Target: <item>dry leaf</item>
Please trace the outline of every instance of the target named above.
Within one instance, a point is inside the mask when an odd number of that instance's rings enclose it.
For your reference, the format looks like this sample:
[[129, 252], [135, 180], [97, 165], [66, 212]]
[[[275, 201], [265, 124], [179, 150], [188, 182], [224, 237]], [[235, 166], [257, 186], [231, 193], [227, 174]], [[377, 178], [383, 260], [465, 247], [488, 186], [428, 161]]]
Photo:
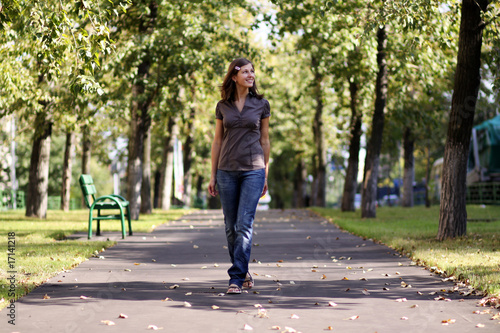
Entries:
[[43, 297], [43, 299], [50, 299], [50, 295], [49, 297], [46, 293]]
[[491, 320], [500, 320], [500, 313], [495, 314], [494, 316], [492, 316]]
[[328, 326], [325, 330], [333, 330], [333, 327], [332, 326]]
[[171, 286], [170, 285], [169, 289], [174, 289], [179, 288], [179, 285], [177, 284], [175, 284]]
[[161, 301], [171, 301], [173, 300], [167, 297]]
[[200, 247], [197, 245], [193, 245], [194, 250], [195, 249], [198, 249]]
[[292, 314], [290, 318], [293, 319], [299, 319], [300, 317], [298, 315], [294, 314]]
[[475, 326], [478, 328], [483, 328], [486, 326], [483, 324], [479, 323]]
[[348, 320], [355, 320], [359, 318], [359, 316], [351, 316], [353, 317], [349, 317]]
[[115, 325], [116, 324], [112, 321], [108, 320], [103, 320], [100, 322], [106, 325], [111, 326]]
[[215, 310], [220, 308], [220, 307], [216, 305], [212, 305], [212, 309], [214, 309]]
[[369, 295], [371, 294], [369, 293], [366, 289], [362, 291], [363, 294], [368, 296]]
[[446, 320], [442, 320], [442, 325], [446, 325], [444, 326], [451, 324], [453, 324], [457, 321], [454, 319], [448, 319]]
[[254, 304], [254, 307], [259, 308], [263, 307], [262, 306], [261, 304]]
[[154, 330], [158, 330], [163, 328], [160, 328], [155, 325], [148, 325], [148, 328], [146, 329]]
[[283, 261], [285, 260], [279, 260], [276, 262], [281, 263], [285, 262]]
[[306, 239], [311, 239], [311, 236], [307, 236]]
[[129, 272], [131, 272], [131, 269], [124, 269], [124, 271]]
[[199, 269], [207, 269], [207, 266], [203, 266]]
[[279, 330], [282, 328], [279, 326], [273, 326], [272, 325], [271, 330]]
[[89, 299], [90, 297], [82, 295], [81, 294], [80, 299]]
[[188, 292], [184, 295], [187, 296], [191, 296], [192, 294], [192, 292]]
[[120, 313], [118, 317], [118, 318], [127, 319], [128, 317], [128, 315], [121, 313]]
[[298, 332], [294, 329], [290, 327], [285, 326], [285, 330], [281, 332], [284, 333], [296, 333]]
[[246, 324], [245, 323], [243, 330], [248, 331], [252, 331], [253, 329], [250, 325]]
[[350, 280], [346, 277], [343, 277], [342, 280]]
[[331, 307], [335, 307], [339, 305], [334, 302], [330, 301], [328, 305]]
[[398, 266], [403, 266], [403, 264], [402, 263], [398, 263]]
[[263, 308], [259, 308], [258, 311], [257, 316], [260, 318], [269, 318], [267, 314], [267, 311]]
[[134, 265], [140, 265], [140, 263], [134, 263]]
[[368, 280], [364, 277], [363, 277], [358, 280], [362, 281], [366, 281]]
[[188, 302], [184, 302], [184, 307], [192, 307], [192, 305]]
[[416, 308], [420, 307], [416, 304], [415, 304], [411, 306], [409, 307], [411, 308]]
[[397, 302], [407, 302], [407, 299], [405, 298], [400, 298], [395, 300]]
[[324, 273], [321, 278], [322, 279], [326, 279], [327, 277]]
[[403, 320], [407, 320], [410, 318], [406, 317], [402, 317], [399, 319]]
[[214, 264], [213, 266], [215, 267], [219, 267], [219, 264], [215, 263]]
[[188, 281], [190, 280], [190, 279], [186, 277], [181, 280]]

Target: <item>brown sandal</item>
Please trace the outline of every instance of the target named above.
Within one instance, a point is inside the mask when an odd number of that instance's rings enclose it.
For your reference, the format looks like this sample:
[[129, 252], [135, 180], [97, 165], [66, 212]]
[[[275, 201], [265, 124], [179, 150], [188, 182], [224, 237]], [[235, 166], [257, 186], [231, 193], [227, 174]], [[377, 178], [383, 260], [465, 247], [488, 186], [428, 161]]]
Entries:
[[228, 289], [226, 293], [229, 294], [241, 294], [242, 292], [240, 287], [239, 287], [235, 284], [231, 284]]
[[255, 285], [254, 279], [253, 278], [249, 272], [247, 272], [247, 274], [242, 286], [243, 288], [250, 289]]

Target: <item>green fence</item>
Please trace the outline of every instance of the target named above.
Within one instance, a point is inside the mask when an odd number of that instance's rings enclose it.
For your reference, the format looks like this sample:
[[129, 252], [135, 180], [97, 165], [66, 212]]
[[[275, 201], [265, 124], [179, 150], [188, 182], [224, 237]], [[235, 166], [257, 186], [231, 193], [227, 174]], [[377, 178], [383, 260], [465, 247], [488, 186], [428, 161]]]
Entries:
[[[49, 196], [48, 199], [48, 210], [59, 210], [61, 206], [61, 197], [59, 196]], [[69, 209], [72, 210], [78, 209], [82, 208], [80, 200], [75, 198], [71, 198], [70, 201]]]
[[475, 183], [467, 186], [467, 204], [483, 204], [500, 205], [500, 182], [486, 182], [482, 183]]

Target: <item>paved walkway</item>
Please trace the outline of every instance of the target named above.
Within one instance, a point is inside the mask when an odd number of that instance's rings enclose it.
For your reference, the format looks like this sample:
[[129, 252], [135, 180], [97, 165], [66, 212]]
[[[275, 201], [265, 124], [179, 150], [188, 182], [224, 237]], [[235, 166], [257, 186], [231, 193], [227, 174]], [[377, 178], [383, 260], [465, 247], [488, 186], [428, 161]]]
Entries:
[[[251, 329], [255, 332], [273, 332], [272, 328], [279, 326], [278, 332], [387, 332], [500, 332], [500, 321], [491, 319], [493, 313], [476, 314], [472, 312], [488, 310], [476, 306], [477, 300], [452, 291], [455, 285], [418, 266], [388, 248], [341, 231], [312, 213], [302, 210], [258, 212], [256, 223], [251, 268], [257, 285], [247, 293], [239, 295], [225, 295], [229, 257], [226, 250], [221, 211], [200, 211], [159, 227], [151, 234], [139, 234], [129, 237], [101, 254], [103, 258], [92, 258], [74, 269], [60, 274], [17, 302], [17, 324], [13, 330], [5, 318], [0, 323], [0, 332], [140, 332], [159, 327], [164, 332], [240, 332]], [[116, 325], [106, 325], [106, 321], [111, 321]], [[122, 313], [129, 318], [119, 318]]]

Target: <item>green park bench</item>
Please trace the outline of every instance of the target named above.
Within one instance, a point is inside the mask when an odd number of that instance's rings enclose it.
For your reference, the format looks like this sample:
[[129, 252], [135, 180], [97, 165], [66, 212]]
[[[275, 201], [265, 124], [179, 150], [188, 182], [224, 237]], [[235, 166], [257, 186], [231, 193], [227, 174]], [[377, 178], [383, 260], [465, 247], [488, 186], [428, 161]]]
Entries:
[[[129, 202], [125, 200], [122, 196], [116, 195], [107, 195], [95, 198], [96, 191], [92, 177], [90, 175], [82, 174], [79, 180], [80, 185], [86, 206], [90, 209], [89, 214], [88, 239], [91, 239], [92, 235], [92, 221], [97, 219], [97, 225], [96, 236], [100, 236], [100, 220], [121, 220], [122, 234], [122, 239], [124, 239], [126, 234], [125, 227], [125, 215], [128, 221], [129, 235], [132, 235], [131, 221], [129, 205]], [[101, 215], [101, 210], [119, 210], [120, 214]], [[97, 216], [94, 216], [94, 210], [97, 210]]]

